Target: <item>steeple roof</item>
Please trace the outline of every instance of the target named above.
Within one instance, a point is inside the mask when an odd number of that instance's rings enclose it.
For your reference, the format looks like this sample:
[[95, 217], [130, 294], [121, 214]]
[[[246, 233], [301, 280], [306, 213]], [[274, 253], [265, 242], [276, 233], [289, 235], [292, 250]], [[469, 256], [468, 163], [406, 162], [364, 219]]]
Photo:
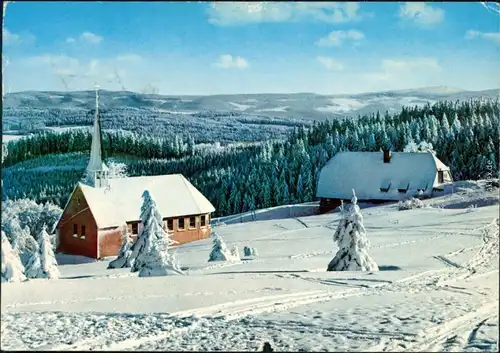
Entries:
[[90, 159], [87, 167], [87, 171], [90, 172], [106, 171], [107, 169], [102, 159], [102, 138], [100, 122], [99, 115], [99, 102], [98, 87], [96, 87], [96, 103], [94, 123], [92, 131], [92, 142], [91, 146]]

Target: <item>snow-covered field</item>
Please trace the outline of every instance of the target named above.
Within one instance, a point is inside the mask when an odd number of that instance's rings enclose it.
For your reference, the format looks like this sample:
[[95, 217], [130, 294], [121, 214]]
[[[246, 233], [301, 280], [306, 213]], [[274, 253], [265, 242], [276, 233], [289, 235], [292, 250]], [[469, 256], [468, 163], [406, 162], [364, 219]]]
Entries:
[[268, 108], [262, 109], [257, 109], [254, 111], [259, 112], [286, 112], [289, 107], [287, 106], [281, 106], [279, 107]]
[[[364, 222], [372, 247], [369, 253], [379, 265], [381, 272], [325, 272], [336, 250], [331, 239], [339, 217], [338, 213], [220, 225], [215, 228], [230, 247], [238, 245], [242, 260], [234, 263], [207, 263], [212, 243], [209, 239], [179, 246], [176, 250], [187, 276], [140, 278], [124, 269], [106, 270], [108, 260], [60, 265], [61, 278], [57, 280], [31, 280], [27, 282], [2, 284], [1, 350], [196, 350], [257, 351], [266, 340], [278, 351], [498, 351], [499, 260], [498, 255], [498, 203], [482, 207], [476, 199], [480, 193], [470, 188], [468, 192], [425, 201], [438, 207], [399, 211], [395, 204], [363, 209]], [[243, 257], [243, 246], [256, 247], [259, 256], [251, 258]], [[497, 190], [480, 198], [499, 196]], [[468, 209], [469, 204], [478, 204], [478, 208]]]
[[18, 140], [25, 137], [27, 135], [15, 135], [3, 134], [2, 137], [2, 142], [5, 143], [9, 143], [7, 142]]
[[76, 129], [85, 129], [90, 130], [90, 127], [86, 126], [61, 126], [57, 127], [49, 127], [46, 129], [55, 132], [59, 132], [61, 133]]
[[234, 109], [244, 111], [252, 107], [253, 106], [241, 104], [232, 102], [228, 102]]
[[324, 112], [344, 113], [347, 112], [365, 107], [367, 104], [355, 99], [343, 98], [335, 98], [331, 100], [332, 105], [328, 105], [323, 107], [316, 108], [317, 111]]

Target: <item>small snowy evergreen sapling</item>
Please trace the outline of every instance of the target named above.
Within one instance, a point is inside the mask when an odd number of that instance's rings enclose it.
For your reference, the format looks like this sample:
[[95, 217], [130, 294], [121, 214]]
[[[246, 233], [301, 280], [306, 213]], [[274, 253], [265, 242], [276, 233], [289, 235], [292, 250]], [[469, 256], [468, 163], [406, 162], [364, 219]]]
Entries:
[[245, 246], [244, 249], [244, 256], [248, 257], [253, 256], [257, 256], [257, 252], [255, 248], [247, 246]]
[[378, 266], [368, 254], [369, 242], [366, 236], [366, 231], [363, 224], [363, 217], [357, 204], [357, 198], [353, 189], [352, 204], [348, 212], [341, 208], [342, 216], [334, 235], [334, 239], [337, 243], [339, 248], [335, 256], [328, 266], [327, 271], [378, 271]]
[[231, 253], [222, 237], [217, 233], [214, 230], [212, 233], [213, 245], [212, 250], [209, 256], [209, 262], [214, 261], [229, 261], [233, 258], [232, 257]]
[[1, 231], [1, 242], [2, 240], [1, 249], [1, 282], [20, 282], [26, 280], [24, 273], [24, 268], [16, 252], [14, 252], [7, 237], [3, 231]]
[[239, 251], [238, 247], [235, 245], [231, 248], [230, 252], [232, 257], [232, 260], [237, 261], [239, 261], [240, 260]]
[[180, 272], [182, 272], [182, 270], [179, 259], [177, 255], [177, 252], [174, 250], [170, 255], [170, 259], [172, 267], [177, 271]]
[[42, 273], [37, 277], [41, 278], [58, 279], [60, 274], [55, 256], [53, 250], [50, 237], [44, 226], [38, 237], [38, 243], [40, 254], [41, 267]]
[[131, 267], [131, 260], [130, 256], [132, 251], [131, 250], [132, 244], [133, 246], [133, 241], [128, 231], [127, 225], [122, 226], [122, 244], [120, 249], [117, 258], [109, 263], [108, 269], [117, 268], [127, 268]]
[[398, 202], [398, 209], [399, 211], [417, 209], [426, 207], [425, 206], [425, 205], [420, 199], [411, 197], [410, 199], [404, 200]]
[[27, 278], [38, 278], [43, 271], [42, 270], [42, 266], [40, 256], [40, 251], [39, 247], [37, 243], [35, 243], [36, 245], [36, 250], [31, 253], [29, 257], [25, 266], [25, 274]]

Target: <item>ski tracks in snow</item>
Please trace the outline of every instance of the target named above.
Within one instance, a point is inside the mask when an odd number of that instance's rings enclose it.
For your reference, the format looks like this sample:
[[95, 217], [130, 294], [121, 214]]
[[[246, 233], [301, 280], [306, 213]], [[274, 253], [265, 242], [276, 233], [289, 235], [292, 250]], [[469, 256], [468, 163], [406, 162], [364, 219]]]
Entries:
[[[473, 294], [457, 287], [448, 286], [445, 283], [467, 278], [472, 276], [479, 277], [483, 275], [470, 270], [473, 265], [477, 268], [484, 266], [491, 257], [498, 253], [498, 245], [491, 244], [495, 242], [495, 235], [490, 237], [484, 237], [485, 241], [479, 252], [468, 261], [467, 266], [453, 265], [443, 255], [439, 258], [450, 266], [444, 268], [422, 272], [393, 282], [376, 283], [378, 284], [341, 291], [320, 290], [278, 295], [272, 295], [213, 305], [190, 310], [171, 313], [172, 318], [191, 318], [194, 322], [189, 326], [178, 328], [159, 334], [117, 342], [107, 346], [93, 347], [78, 345], [77, 349], [85, 349], [128, 350], [143, 346], [150, 346], [155, 343], [167, 339], [173, 335], [182, 335], [198, 328], [200, 322], [210, 325], [209, 320], [215, 320], [220, 319], [230, 321], [261, 313], [288, 310], [294, 307], [315, 303], [356, 296], [383, 294], [383, 291], [419, 292], [427, 290], [449, 290], [460, 293]], [[488, 303], [475, 311], [447, 322], [443, 325], [434, 325], [422, 332], [416, 342], [408, 346], [408, 341], [392, 340], [388, 342], [383, 340], [376, 346], [372, 347], [372, 350], [389, 350], [393, 349], [422, 350], [421, 346], [425, 343], [430, 350], [444, 343], [449, 335], [467, 323], [473, 322], [477, 325], [490, 317], [493, 310], [498, 310], [498, 301]], [[498, 232], [496, 237], [498, 241]]]
[[416, 338], [410, 342], [396, 339], [382, 339], [378, 344], [367, 349], [367, 351], [421, 351], [434, 352], [449, 351], [451, 347], [459, 351], [467, 351], [474, 347], [484, 349], [486, 345], [494, 346], [498, 343], [487, 341], [477, 342], [477, 333], [480, 328], [487, 321], [495, 317], [495, 313], [498, 313], [499, 305], [498, 300], [486, 303], [476, 310], [448, 321], [442, 324], [434, 325], [419, 332]]

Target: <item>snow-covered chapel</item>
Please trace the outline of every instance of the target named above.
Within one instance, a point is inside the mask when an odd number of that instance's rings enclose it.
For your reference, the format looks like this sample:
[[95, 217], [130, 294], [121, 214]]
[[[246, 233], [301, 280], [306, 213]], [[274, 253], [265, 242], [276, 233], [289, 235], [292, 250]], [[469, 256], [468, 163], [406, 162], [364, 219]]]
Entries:
[[205, 196], [198, 190], [181, 174], [116, 178], [110, 178], [108, 168], [102, 159], [102, 136], [99, 113], [99, 96], [96, 90], [96, 107], [92, 135], [90, 158], [86, 171], [86, 177], [84, 181], [77, 183], [56, 226], [56, 234], [58, 241], [57, 251], [75, 255], [81, 255], [93, 258], [100, 258], [117, 255], [122, 243], [122, 228], [126, 225], [134, 238], [138, 235], [141, 228], [140, 216], [141, 196], [146, 189], [154, 196], [164, 221], [165, 228], [173, 234], [172, 239], [180, 244], [209, 237], [210, 233], [210, 217], [215, 208]]

